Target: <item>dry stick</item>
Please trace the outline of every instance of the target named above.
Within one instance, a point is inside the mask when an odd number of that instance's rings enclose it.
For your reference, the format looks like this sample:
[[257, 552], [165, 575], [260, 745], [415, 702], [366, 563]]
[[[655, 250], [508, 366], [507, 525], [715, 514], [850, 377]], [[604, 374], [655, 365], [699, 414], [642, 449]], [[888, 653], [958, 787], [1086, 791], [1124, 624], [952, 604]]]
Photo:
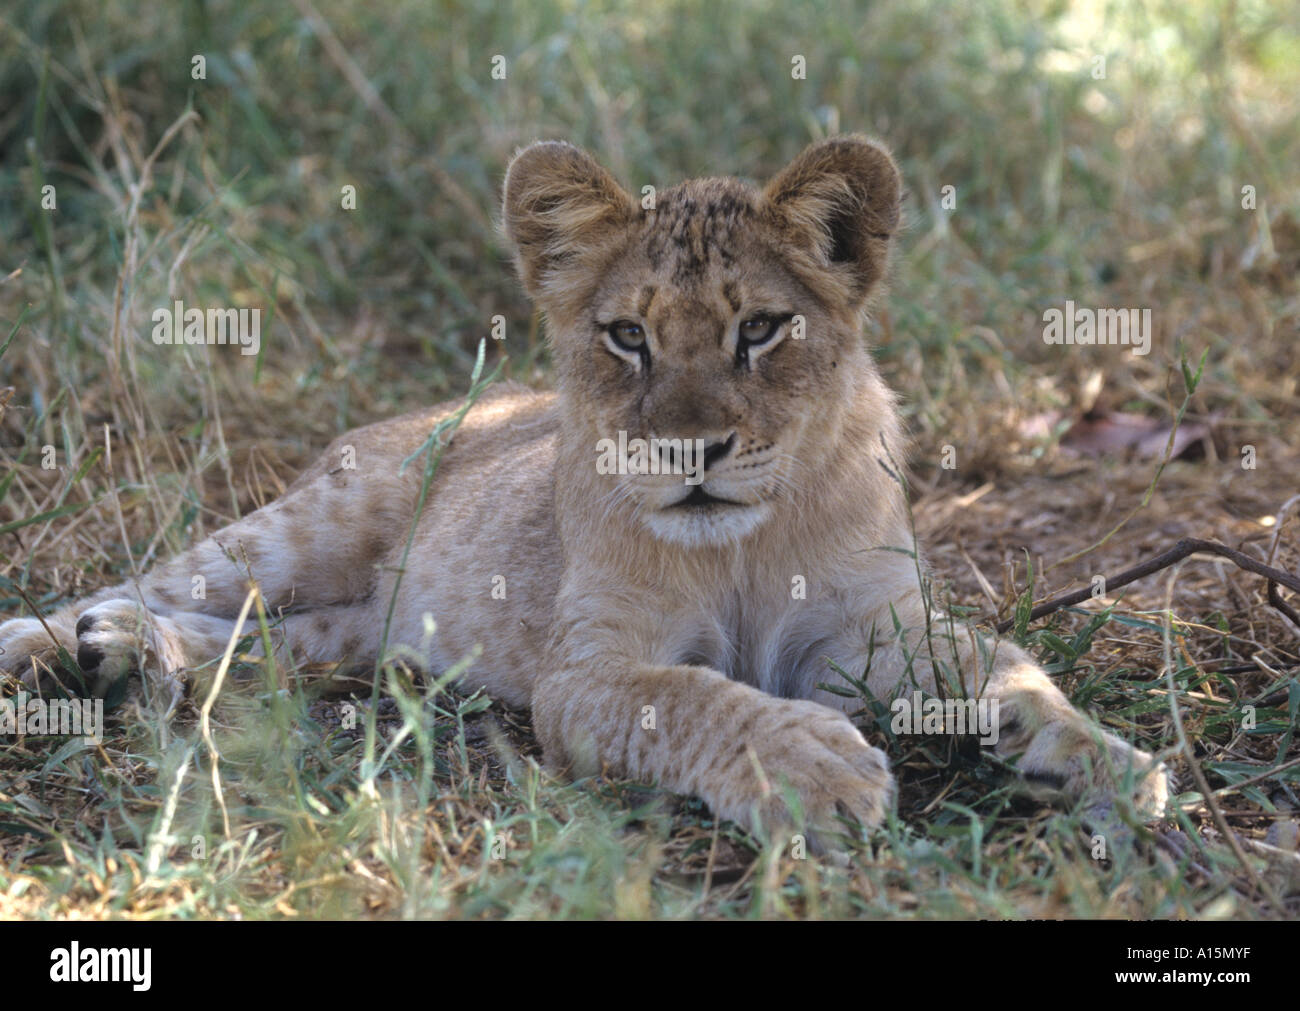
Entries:
[[189, 766], [189, 759], [193, 749], [189, 748], [184, 759], [178, 763], [175, 776], [165, 802], [158, 830], [151, 838], [146, 866], [147, 872], [151, 877], [157, 873], [162, 862], [163, 854], [175, 816], [180, 793], [180, 788]]
[[1300, 869], [1300, 854], [1290, 850], [1280, 848], [1247, 836], [1240, 836], [1241, 841], [1260, 853], [1270, 857], [1280, 858], [1284, 861], [1290, 861], [1297, 864], [1297, 869]]
[[[1274, 559], [1280, 541], [1283, 525], [1292, 506], [1300, 502], [1300, 494], [1290, 498], [1281, 506], [1275, 519], [1274, 532], [1266, 561], [1271, 564]], [[1270, 582], [1268, 586], [1268, 599], [1271, 604], [1287, 616], [1296, 627], [1296, 631], [1300, 633], [1300, 615], [1282, 600], [1275, 584]]]
[[1215, 792], [1216, 797], [1239, 791], [1244, 787], [1252, 785], [1274, 777], [1281, 772], [1300, 765], [1300, 756], [1257, 775], [1250, 777], [1237, 783], [1221, 788]]
[[1197, 761], [1183, 724], [1178, 701], [1171, 644], [1172, 632], [1171, 624], [1173, 592], [1178, 573], [1176, 569], [1170, 575], [1165, 598], [1162, 634], [1164, 658], [1164, 671], [1169, 690], [1169, 708], [1178, 744], [1214, 822], [1257, 892], [1266, 898], [1273, 907], [1285, 917], [1288, 910], [1271, 886], [1262, 879], [1244, 852], [1237, 837], [1228, 824]]
[[701, 905], [708, 900], [713, 881], [716, 855], [720, 829], [720, 823], [715, 819], [701, 894], [699, 902]]
[[[57, 648], [64, 648], [52, 631], [38, 608], [23, 588], [15, 583], [12, 587], [20, 596], [40, 623], [53, 644]], [[59, 686], [65, 693], [73, 694], [59, 677], [53, 664], [43, 664]], [[36, 679], [36, 687], [39, 697], [40, 693], [40, 687], [39, 678]], [[35, 657], [29, 660], [35, 670]]]
[[103, 425], [105, 450], [104, 465], [108, 475], [109, 485], [112, 490], [112, 496], [118, 528], [123, 541], [124, 548], [133, 576], [140, 577], [140, 567], [131, 549], [131, 542], [126, 530], [124, 516], [120, 501], [120, 490], [114, 476], [113, 467], [111, 436], [109, 423]]
[[1276, 582], [1269, 580], [1267, 590], [1267, 598], [1270, 604], [1289, 618], [1294, 625], [1300, 628], [1300, 614], [1282, 599]]
[[[1257, 659], [1242, 663], [1232, 664], [1210, 668], [1210, 664], [1215, 664], [1231, 658], [1225, 657], [1206, 661], [1202, 664], [1212, 673], [1229, 675], [1253, 672], [1262, 670], [1268, 673], [1277, 673]], [[1286, 673], [1295, 670], [1300, 670], [1300, 666], [1295, 665], [1287, 666], [1279, 666], [1279, 672]]]
[[59, 646], [61, 644], [48, 625], [45, 620], [39, 609], [26, 592], [23, 587], [15, 583], [13, 588], [27, 605], [42, 626], [54, 645]]
[[210, 758], [212, 783], [222, 813], [224, 833], [227, 840], [231, 839], [231, 826], [219, 774], [219, 763], [220, 755], [212, 735], [210, 718], [212, 710], [232, 661], [235, 649], [240, 638], [244, 622], [247, 618], [254, 602], [261, 594], [254, 583], [250, 588], [241, 608], [217, 671], [209, 694], [200, 710], [200, 721], [201, 735], [207, 746]]
[[[1185, 538], [1179, 540], [1172, 548], [1157, 556], [1105, 580], [1107, 588], [1119, 588], [1178, 562], [1192, 554], [1204, 552], [1227, 558], [1239, 567], [1266, 577], [1269, 589], [1269, 602], [1290, 619], [1300, 625], [1300, 616], [1293, 607], [1281, 598], [1277, 590], [1278, 583], [1300, 593], [1300, 576], [1265, 564], [1245, 554], [1216, 541], [1194, 538]], [[1092, 594], [1091, 587], [1056, 596], [1031, 609], [1029, 620], [1034, 620], [1090, 598]], [[995, 625], [998, 633], [1004, 633], [1016, 623], [1014, 616]]]

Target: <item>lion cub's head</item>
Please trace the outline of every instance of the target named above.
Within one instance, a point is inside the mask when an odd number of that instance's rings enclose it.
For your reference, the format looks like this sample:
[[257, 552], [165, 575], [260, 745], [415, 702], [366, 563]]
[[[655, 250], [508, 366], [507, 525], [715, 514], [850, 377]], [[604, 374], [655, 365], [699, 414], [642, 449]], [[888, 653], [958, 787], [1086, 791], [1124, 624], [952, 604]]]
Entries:
[[[815, 486], [818, 468], [828, 463], [858, 394], [875, 374], [860, 336], [861, 315], [884, 275], [890, 239], [899, 222], [900, 178], [888, 153], [861, 137], [842, 137], [812, 145], [761, 190], [731, 177], [691, 180], [637, 201], [585, 152], [562, 142], [535, 143], [517, 155], [506, 176], [503, 222], [524, 284], [548, 317], [569, 438], [590, 439], [593, 473], [605, 453], [617, 457], [606, 507], [630, 509], [659, 538], [690, 545], [731, 542], [755, 530], [782, 503]], [[839, 446], [838, 452], [863, 452], [867, 447]]]

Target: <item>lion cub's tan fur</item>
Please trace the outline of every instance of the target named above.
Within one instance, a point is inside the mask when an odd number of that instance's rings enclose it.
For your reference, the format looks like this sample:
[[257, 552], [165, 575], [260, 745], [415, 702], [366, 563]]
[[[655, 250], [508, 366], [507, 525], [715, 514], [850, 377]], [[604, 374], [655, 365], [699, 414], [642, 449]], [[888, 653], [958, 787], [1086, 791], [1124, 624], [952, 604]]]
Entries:
[[[839, 680], [828, 661], [857, 676], [883, 701], [914, 687], [938, 692], [936, 667], [973, 696], [1000, 700], [1000, 755], [1020, 754], [1019, 769], [1076, 796], [1137, 779], [1138, 801], [1151, 812], [1164, 807], [1167, 777], [1146, 755], [1091, 726], [1020, 649], [936, 622], [929, 627], [897, 467], [906, 452], [894, 403], [861, 339], [861, 317], [878, 291], [899, 219], [899, 177], [887, 152], [860, 137], [814, 144], [762, 190], [733, 179], [695, 180], [658, 193], [653, 210], [636, 203], [590, 156], [564, 143], [538, 143], [518, 154], [505, 180], [504, 223], [525, 285], [549, 318], [558, 393], [499, 386], [470, 410], [445, 456], [421, 516], [393, 620], [390, 644], [438, 670], [483, 647], [463, 681], [515, 706], [529, 706], [550, 767], [578, 775], [604, 770], [700, 796], [720, 815], [750, 824], [754, 814], [783, 817], [780, 780], [792, 785], [814, 830], [833, 829], [837, 812], [879, 823], [893, 787], [885, 756], [866, 742], [844, 713], [860, 706], [817, 685]], [[346, 434], [277, 501], [212, 536], [134, 584], [106, 590], [51, 617], [51, 625], [104, 686], [137, 665], [176, 694], [185, 674], [225, 648], [251, 575], [276, 615], [278, 650], [298, 661], [375, 661], [397, 565], [419, 493], [419, 467], [398, 466], [456, 405], [446, 405]], [[622, 432], [629, 439], [682, 438], [707, 448], [698, 505], [678, 504], [693, 488], [678, 474], [599, 474], [598, 445]], [[4, 664], [34, 677], [31, 661], [49, 642], [32, 618], [0, 626]], [[195, 576], [203, 576], [204, 598], [193, 599]]]

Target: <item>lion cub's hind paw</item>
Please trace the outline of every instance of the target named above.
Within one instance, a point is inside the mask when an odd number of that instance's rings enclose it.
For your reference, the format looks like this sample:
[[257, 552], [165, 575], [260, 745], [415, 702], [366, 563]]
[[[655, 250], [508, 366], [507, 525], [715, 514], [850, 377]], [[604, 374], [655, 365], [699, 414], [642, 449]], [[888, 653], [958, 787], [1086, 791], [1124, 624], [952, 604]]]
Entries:
[[135, 601], [123, 597], [101, 602], [81, 612], [76, 624], [77, 641], [76, 660], [90, 682], [93, 696], [103, 697], [123, 677], [137, 673], [149, 678], [162, 692], [170, 713], [186, 691], [178, 672], [186, 665], [184, 630], [170, 619], [147, 612]]
[[130, 673], [140, 670], [148, 632], [140, 606], [127, 599], [113, 599], [90, 607], [81, 613], [76, 624], [77, 642], [76, 657], [78, 664], [92, 682], [94, 695], [102, 695], [113, 682]]

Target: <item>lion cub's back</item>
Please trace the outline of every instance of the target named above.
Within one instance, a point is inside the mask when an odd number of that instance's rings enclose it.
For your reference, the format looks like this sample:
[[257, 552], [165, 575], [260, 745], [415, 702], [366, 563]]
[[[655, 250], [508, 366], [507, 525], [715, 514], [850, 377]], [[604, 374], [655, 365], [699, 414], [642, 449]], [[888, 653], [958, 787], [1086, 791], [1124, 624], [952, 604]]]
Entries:
[[[470, 409], [443, 456], [418, 524], [393, 621], [408, 641], [421, 635], [423, 614], [431, 613], [439, 625], [434, 644], [434, 666], [454, 664], [479, 643], [485, 648], [466, 679], [509, 703], [527, 704], [536, 665], [550, 631], [563, 563], [555, 522], [554, 470], [559, 423], [554, 394], [536, 392], [516, 384], [499, 384]], [[458, 401], [395, 420], [387, 438], [399, 441], [403, 457], [416, 450], [436, 422], [459, 408]]]
[[[503, 382], [490, 387], [474, 405], [453, 436], [453, 444], [476, 446], [475, 456], [508, 454], [513, 446], [521, 446], [552, 435], [558, 427], [554, 393], [535, 391], [515, 382]], [[396, 466], [422, 446], [435, 426], [441, 421], [451, 417], [463, 404], [463, 399], [455, 399], [356, 428], [335, 439], [317, 459], [302, 472], [290, 486], [290, 490], [306, 485], [342, 466], [361, 470], [362, 461], [383, 461], [382, 467]], [[439, 469], [440, 474], [457, 466], [462, 453], [447, 452]], [[420, 472], [420, 461], [412, 461], [406, 470]]]

